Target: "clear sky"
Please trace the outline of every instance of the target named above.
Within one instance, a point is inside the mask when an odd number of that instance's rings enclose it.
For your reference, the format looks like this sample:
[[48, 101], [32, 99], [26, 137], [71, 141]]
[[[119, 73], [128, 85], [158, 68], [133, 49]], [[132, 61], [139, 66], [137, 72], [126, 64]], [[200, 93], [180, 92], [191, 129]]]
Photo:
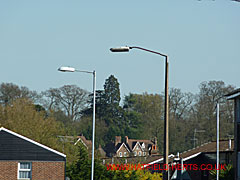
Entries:
[[165, 1], [157, 0], [146, 1], [136, 0], [123, 0], [119, 1], [107, 0], [95, 1], [73, 0], [43, 0], [39, 1], [29, 0], [0, 0], [0, 82], [11, 82], [21, 86], [26, 86], [32, 90], [42, 91], [55, 87], [60, 87], [66, 84], [75, 84], [88, 91], [92, 91], [92, 78], [91, 74], [75, 73], [63, 73], [56, 71], [59, 66], [72, 66], [81, 70], [97, 71], [97, 89], [102, 89], [106, 78], [113, 74], [119, 81], [122, 96], [131, 93], [159, 93], [164, 91], [164, 58], [153, 54], [138, 50], [133, 50], [128, 53], [111, 53], [108, 48], [120, 46], [139, 46], [164, 53], [170, 56], [170, 87], [180, 88], [185, 92], [197, 93], [200, 82], [214, 80], [220, 80], [240, 88], [239, 70], [240, 66], [240, 3], [227, 0], [180, 0], [169, 0]]

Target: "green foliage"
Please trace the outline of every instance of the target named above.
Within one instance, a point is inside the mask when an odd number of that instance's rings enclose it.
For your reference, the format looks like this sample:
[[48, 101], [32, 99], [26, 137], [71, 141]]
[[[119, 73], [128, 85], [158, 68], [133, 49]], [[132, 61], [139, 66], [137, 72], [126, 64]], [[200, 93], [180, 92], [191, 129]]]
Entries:
[[[158, 143], [160, 151], [161, 150], [163, 139], [163, 123], [164, 123], [163, 119], [164, 119], [163, 115], [164, 109], [164, 101], [163, 97], [157, 94], [150, 94], [145, 93], [141, 94], [130, 94], [127, 96], [125, 96], [124, 103], [124, 110], [129, 113], [130, 113], [135, 116], [129, 116], [129, 121], [137, 126], [136, 128], [138, 133], [134, 135], [136, 138], [143, 139], [152, 139], [153, 137], [157, 137], [158, 139]], [[130, 131], [133, 132], [133, 130]]]
[[[94, 179], [99, 180], [162, 180], [162, 174], [158, 173], [151, 174], [149, 171], [143, 171], [145, 170], [139, 168], [138, 170], [132, 169], [127, 170], [121, 169], [115, 169], [113, 165], [113, 169], [107, 167], [101, 164], [101, 162], [97, 159], [95, 159], [94, 166]], [[71, 165], [67, 168], [67, 176], [72, 180], [81, 180], [90, 179], [91, 175], [91, 161], [89, 158], [86, 148], [81, 144], [80, 143], [79, 148], [78, 159]]]
[[[228, 165], [224, 167], [226, 168], [224, 169], [219, 170], [219, 179], [222, 180], [233, 180], [234, 178], [234, 174], [232, 165]], [[217, 175], [217, 170], [214, 170], [210, 171], [211, 176], [212, 174], [213, 179], [216, 179]]]
[[67, 172], [67, 176], [71, 178], [69, 179], [75, 180], [79, 180], [90, 179], [91, 175], [91, 162], [88, 158], [88, 153], [87, 151], [82, 144], [80, 144], [79, 149], [78, 156], [78, 160], [72, 165], [70, 167]]
[[65, 133], [64, 132], [64, 130], [60, 123], [56, 122], [55, 118], [45, 116], [45, 112], [41, 111], [40, 112], [36, 111], [35, 106], [29, 100], [25, 99], [18, 99], [14, 101], [13, 101], [11, 105], [3, 106], [0, 107], [1, 108], [0, 113], [0, 125], [10, 129], [11, 130], [20, 134], [28, 137], [35, 140], [36, 141], [44, 144], [48, 146], [59, 148], [58, 146], [57, 139], [57, 135]]
[[9, 105], [0, 106], [0, 127], [2, 126], [15, 132], [27, 137], [47, 146], [62, 152], [67, 155], [67, 164], [75, 159], [76, 151], [74, 145], [69, 143], [61, 142], [58, 137], [60, 135], [65, 135], [65, 129], [62, 123], [56, 121], [55, 118], [50, 115], [46, 117], [46, 113], [44, 110], [40, 110], [29, 100], [20, 98], [15, 100]]
[[108, 170], [113, 173], [113, 175], [112, 179], [121, 180], [127, 179], [136, 180], [162, 180], [162, 173], [150, 173], [150, 171], [146, 170], [145, 171], [141, 165], [142, 164], [135, 165], [137, 164], [124, 164], [120, 165], [112, 165], [107, 167]]
[[[67, 176], [70, 177], [71, 180], [80, 180], [91, 179], [91, 161], [89, 158], [88, 153], [85, 147], [81, 144], [77, 147], [79, 148], [78, 152], [78, 156], [76, 161], [67, 168]], [[106, 168], [102, 165], [98, 159], [95, 159], [94, 164], [94, 179], [99, 180], [111, 180], [113, 175], [111, 172], [106, 170]]]
[[[44, 92], [42, 97], [35, 92], [25, 87], [20, 87], [11, 83], [2, 83], [0, 86], [0, 125], [67, 154], [67, 163], [70, 164], [76, 157], [78, 149], [70, 143], [59, 140], [58, 135], [78, 135], [82, 132], [87, 139], [92, 139], [92, 94], [88, 97], [88, 93], [80, 88], [74, 85], [51, 89]], [[164, 95], [143, 93], [144, 94], [130, 94], [124, 97], [123, 106], [120, 105], [120, 90], [117, 78], [112, 75], [106, 79], [103, 90], [96, 91], [96, 147], [111, 142], [117, 136], [125, 136], [136, 139], [151, 139], [156, 136], [158, 140], [158, 147], [161, 154], [163, 142], [164, 104]], [[215, 124], [216, 120], [216, 111], [215, 106], [218, 99], [220, 103], [220, 124], [221, 138], [228, 138], [229, 135], [233, 135], [233, 121], [234, 117], [233, 110], [233, 102], [220, 97], [232, 91], [235, 88], [220, 81], [211, 81], [201, 83], [199, 87], [199, 93], [194, 94], [190, 93], [184, 93], [179, 89], [171, 88], [169, 94], [170, 110], [169, 133], [170, 153], [174, 153], [193, 148], [193, 140], [194, 129], [201, 130], [205, 130], [205, 133], [196, 133], [196, 146], [209, 141], [215, 140], [216, 128]]]
[[[99, 134], [96, 138], [96, 144], [100, 144], [103, 146], [112, 140], [114, 140], [115, 136], [129, 136], [135, 138], [141, 137], [142, 130], [141, 125], [140, 117], [139, 113], [135, 112], [130, 112], [126, 111], [119, 105], [120, 101], [120, 93], [119, 84], [116, 78], [112, 74], [105, 82], [104, 86], [104, 90], [98, 90], [96, 93], [96, 134]], [[81, 125], [80, 129], [89, 139], [93, 138], [91, 136], [92, 125], [91, 123], [92, 113], [92, 105], [93, 107], [92, 98], [93, 94], [91, 94], [89, 99], [90, 107], [82, 111], [83, 116], [81, 120]]]
[[120, 102], [120, 91], [119, 84], [116, 78], [112, 75], [109, 75], [111, 76], [107, 79], [106, 80], [104, 85], [105, 99], [106, 104], [110, 105], [111, 106], [118, 106]]

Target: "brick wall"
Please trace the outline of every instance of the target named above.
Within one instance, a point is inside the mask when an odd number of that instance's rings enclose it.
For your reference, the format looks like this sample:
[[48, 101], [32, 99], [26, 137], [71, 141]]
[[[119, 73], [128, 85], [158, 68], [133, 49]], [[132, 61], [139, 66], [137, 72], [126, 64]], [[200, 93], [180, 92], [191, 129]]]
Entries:
[[32, 180], [64, 180], [65, 176], [64, 177], [65, 169], [65, 163], [63, 162], [32, 162]]
[[17, 180], [17, 174], [18, 166], [18, 162], [10, 161], [0, 161], [0, 180]]
[[[32, 162], [32, 180], [65, 180], [65, 163], [63, 162]], [[0, 161], [0, 180], [17, 180], [18, 166], [18, 162], [16, 161]]]

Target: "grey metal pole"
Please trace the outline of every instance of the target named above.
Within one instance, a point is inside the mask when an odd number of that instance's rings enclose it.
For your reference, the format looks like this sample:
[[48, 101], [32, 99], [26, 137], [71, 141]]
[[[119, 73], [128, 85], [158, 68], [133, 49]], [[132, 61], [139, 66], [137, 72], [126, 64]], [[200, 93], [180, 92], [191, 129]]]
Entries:
[[134, 48], [138, 49], [152, 53], [157, 54], [161, 56], [164, 56], [166, 61], [165, 68], [165, 103], [164, 122], [164, 154], [163, 156], [164, 160], [163, 160], [165, 167], [166, 165], [166, 170], [163, 171], [163, 180], [168, 180], [168, 163], [169, 145], [169, 106], [168, 87], [168, 68], [169, 64], [168, 60], [168, 56], [164, 54], [154, 51], [140, 47], [136, 46], [130, 46], [132, 47], [125, 46], [127, 47], [113, 48], [109, 49], [113, 52], [127, 52], [131, 49], [135, 49]]
[[92, 165], [91, 169], [92, 167], [91, 172], [91, 180], [94, 180], [94, 154], [95, 138], [95, 107], [96, 91], [96, 71], [93, 71], [93, 122], [92, 129], [93, 127], [92, 132]]
[[217, 118], [216, 116], [217, 124], [216, 122], [217, 125], [217, 129], [216, 127], [217, 131], [217, 180], [219, 180], [219, 103], [217, 103], [217, 110], [216, 108], [217, 112], [216, 114]]
[[128, 48], [132, 49], [135, 48], [157, 54], [165, 57], [165, 104], [164, 121], [164, 145], [163, 158], [164, 158], [163, 162], [166, 167], [166, 170], [163, 171], [163, 180], [167, 180], [169, 179], [168, 172], [168, 163], [169, 145], [169, 101], [168, 90], [169, 84], [168, 86], [169, 75], [169, 71], [168, 73], [169, 67], [169, 57], [166, 55], [158, 52], [143, 48], [135, 46], [131, 47]]
[[180, 180], [183, 180], [183, 172], [184, 168], [183, 163], [183, 158], [181, 158], [181, 173]]
[[163, 178], [164, 180], [168, 180], [168, 163], [169, 145], [169, 112], [169, 104], [168, 87], [168, 68], [169, 64], [168, 60], [168, 56], [165, 56], [166, 61], [165, 64], [165, 104], [164, 121], [164, 154], [163, 152], [164, 159], [163, 163], [166, 167], [166, 170], [164, 170]]

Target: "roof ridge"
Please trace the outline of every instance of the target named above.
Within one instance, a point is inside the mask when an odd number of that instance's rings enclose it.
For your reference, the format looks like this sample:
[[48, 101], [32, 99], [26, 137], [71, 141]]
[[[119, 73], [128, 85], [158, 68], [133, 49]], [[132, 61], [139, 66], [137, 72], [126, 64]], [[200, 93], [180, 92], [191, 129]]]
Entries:
[[204, 143], [199, 146], [196, 147], [191, 149], [186, 150], [179, 154], [182, 154], [196, 149], [203, 146], [208, 144], [212, 142], [210, 141], [205, 143]]

